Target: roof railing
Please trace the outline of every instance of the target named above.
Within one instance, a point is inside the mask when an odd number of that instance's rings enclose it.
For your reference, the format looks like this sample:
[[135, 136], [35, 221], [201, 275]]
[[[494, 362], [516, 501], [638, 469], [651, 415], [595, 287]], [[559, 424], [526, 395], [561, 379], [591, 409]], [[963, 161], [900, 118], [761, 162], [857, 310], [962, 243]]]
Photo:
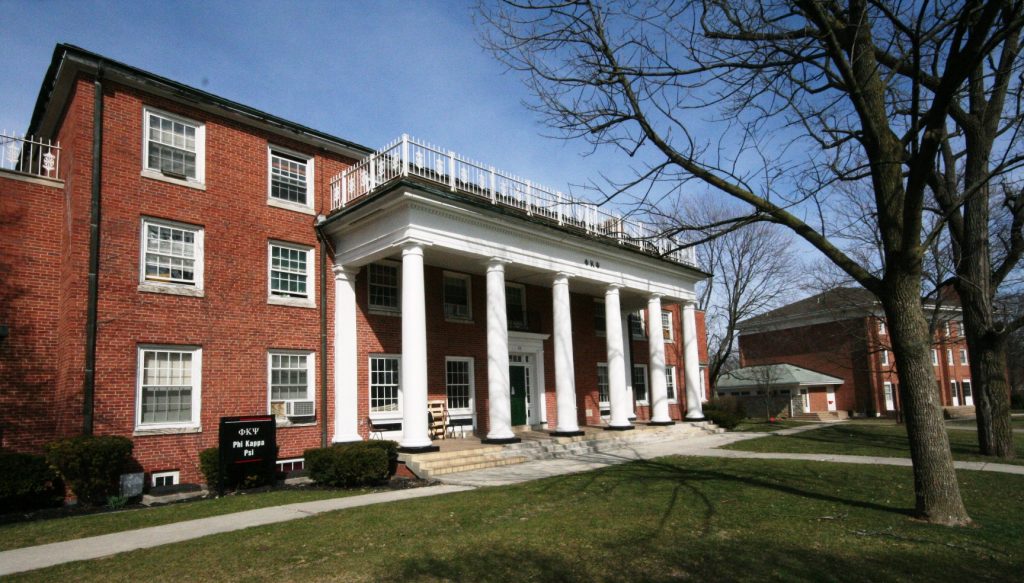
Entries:
[[10, 133], [5, 130], [0, 133], [0, 169], [40, 177], [60, 180], [60, 145], [51, 141], [25, 136], [18, 137], [16, 133]]

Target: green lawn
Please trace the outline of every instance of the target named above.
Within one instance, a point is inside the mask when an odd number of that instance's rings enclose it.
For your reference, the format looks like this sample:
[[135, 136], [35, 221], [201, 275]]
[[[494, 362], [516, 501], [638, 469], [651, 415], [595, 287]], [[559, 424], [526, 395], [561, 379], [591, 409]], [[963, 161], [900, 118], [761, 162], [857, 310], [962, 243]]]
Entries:
[[807, 425], [807, 423], [785, 419], [777, 419], [774, 423], [770, 422], [765, 418], [747, 418], [740, 422], [738, 426], [731, 430], [737, 432], [769, 432], [796, 427], [801, 427]]
[[17, 576], [11, 580], [70, 581], [442, 581], [694, 581], [704, 583], [724, 581], [1019, 581], [1024, 554], [1024, 477], [982, 472], [960, 472], [962, 491], [976, 525], [964, 529], [927, 525], [908, 516], [913, 504], [912, 477], [908, 468], [783, 461], [698, 458], [664, 458], [524, 484], [352, 509], [88, 562], [74, 563]]
[[[955, 427], [972, 428], [970, 429], [976, 428], [976, 421], [973, 419], [966, 419], [964, 420], [950, 421], [948, 425]], [[1024, 417], [1011, 417], [1011, 425], [1013, 429], [1024, 429]]]
[[[724, 449], [759, 452], [814, 453], [881, 456], [886, 457], [909, 457], [909, 447], [904, 425], [875, 425], [863, 423], [844, 423], [825, 426], [821, 428], [793, 435], [771, 435], [761, 438], [743, 441], [727, 445]], [[954, 459], [965, 461], [1005, 461], [979, 455], [976, 432], [951, 430], [949, 434]], [[1015, 434], [1014, 438], [1018, 458], [1004, 462], [1024, 466], [1024, 434]]]
[[370, 490], [343, 491], [311, 489], [307, 490], [285, 490], [252, 494], [233, 495], [222, 498], [180, 503], [159, 507], [134, 509], [123, 511], [0, 525], [0, 551], [17, 548], [166, 524], [181, 521], [287, 504], [362, 494]]

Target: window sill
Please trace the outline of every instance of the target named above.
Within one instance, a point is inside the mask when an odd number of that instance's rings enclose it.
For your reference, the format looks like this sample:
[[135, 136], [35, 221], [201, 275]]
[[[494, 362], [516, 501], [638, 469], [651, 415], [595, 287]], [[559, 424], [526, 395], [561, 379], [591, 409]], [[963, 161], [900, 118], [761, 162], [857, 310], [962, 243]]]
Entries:
[[143, 169], [140, 175], [143, 177], [159, 181], [204, 191], [206, 190], [206, 185], [202, 182], [179, 179], [170, 177], [155, 171], [147, 169]]
[[193, 427], [168, 427], [156, 428], [136, 427], [133, 433], [134, 437], [142, 436], [161, 435], [188, 434], [201, 433], [202, 429], [200, 425]]
[[374, 308], [370, 307], [372, 308], [368, 308], [367, 312], [372, 315], [398, 317], [402, 315], [400, 310], [389, 310], [378, 308]]
[[294, 298], [290, 298], [275, 296], [269, 296], [267, 299], [267, 303], [271, 305], [275, 305], [295, 307], [316, 308], [315, 301], [310, 299]]
[[472, 319], [458, 318], [454, 318], [446, 317], [445, 320], [446, 323], [464, 324], [468, 324], [470, 325], [474, 324], [474, 320]]
[[271, 198], [267, 198], [267, 204], [268, 206], [315, 216], [315, 212], [311, 207], [297, 203]]
[[294, 422], [287, 419], [282, 419], [278, 418], [276, 421], [276, 428], [283, 428], [306, 427], [316, 426], [317, 424], [316, 420]]
[[402, 413], [387, 412], [389, 413], [371, 413], [368, 418], [376, 423], [386, 424], [389, 423], [399, 423], [403, 421], [404, 417]]
[[204, 297], [204, 289], [182, 285], [158, 283], [154, 282], [144, 282], [139, 284], [137, 288], [139, 292], [186, 296], [193, 297]]

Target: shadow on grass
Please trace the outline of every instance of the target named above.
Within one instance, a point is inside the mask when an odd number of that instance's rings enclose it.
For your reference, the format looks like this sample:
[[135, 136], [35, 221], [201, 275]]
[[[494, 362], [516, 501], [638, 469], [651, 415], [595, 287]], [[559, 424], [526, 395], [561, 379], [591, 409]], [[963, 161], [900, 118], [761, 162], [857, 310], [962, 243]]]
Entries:
[[784, 437], [795, 442], [826, 444], [842, 447], [852, 446], [885, 450], [902, 453], [909, 457], [909, 446], [905, 431], [902, 427], [898, 429], [874, 427], [861, 427], [846, 425], [843, 426], [827, 427]]

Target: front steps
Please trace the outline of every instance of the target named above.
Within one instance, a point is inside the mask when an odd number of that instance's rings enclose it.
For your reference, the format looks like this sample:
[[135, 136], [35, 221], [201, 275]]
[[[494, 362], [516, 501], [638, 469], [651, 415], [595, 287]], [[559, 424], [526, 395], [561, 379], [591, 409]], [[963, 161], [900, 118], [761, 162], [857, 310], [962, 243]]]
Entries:
[[534, 460], [561, 458], [608, 451], [626, 447], [681, 438], [719, 433], [725, 431], [709, 422], [695, 422], [659, 427], [640, 425], [634, 430], [622, 432], [605, 431], [599, 428], [587, 428], [586, 435], [571, 437], [552, 437], [548, 433], [532, 431], [516, 434], [524, 441], [514, 444], [489, 446], [455, 451], [418, 454], [399, 454], [399, 460], [405, 462], [408, 469], [424, 480], [447, 474], [517, 464]]
[[849, 415], [847, 411], [826, 411], [822, 412], [802, 413], [790, 416], [790, 419], [796, 421], [821, 422], [835, 422], [848, 419]]

